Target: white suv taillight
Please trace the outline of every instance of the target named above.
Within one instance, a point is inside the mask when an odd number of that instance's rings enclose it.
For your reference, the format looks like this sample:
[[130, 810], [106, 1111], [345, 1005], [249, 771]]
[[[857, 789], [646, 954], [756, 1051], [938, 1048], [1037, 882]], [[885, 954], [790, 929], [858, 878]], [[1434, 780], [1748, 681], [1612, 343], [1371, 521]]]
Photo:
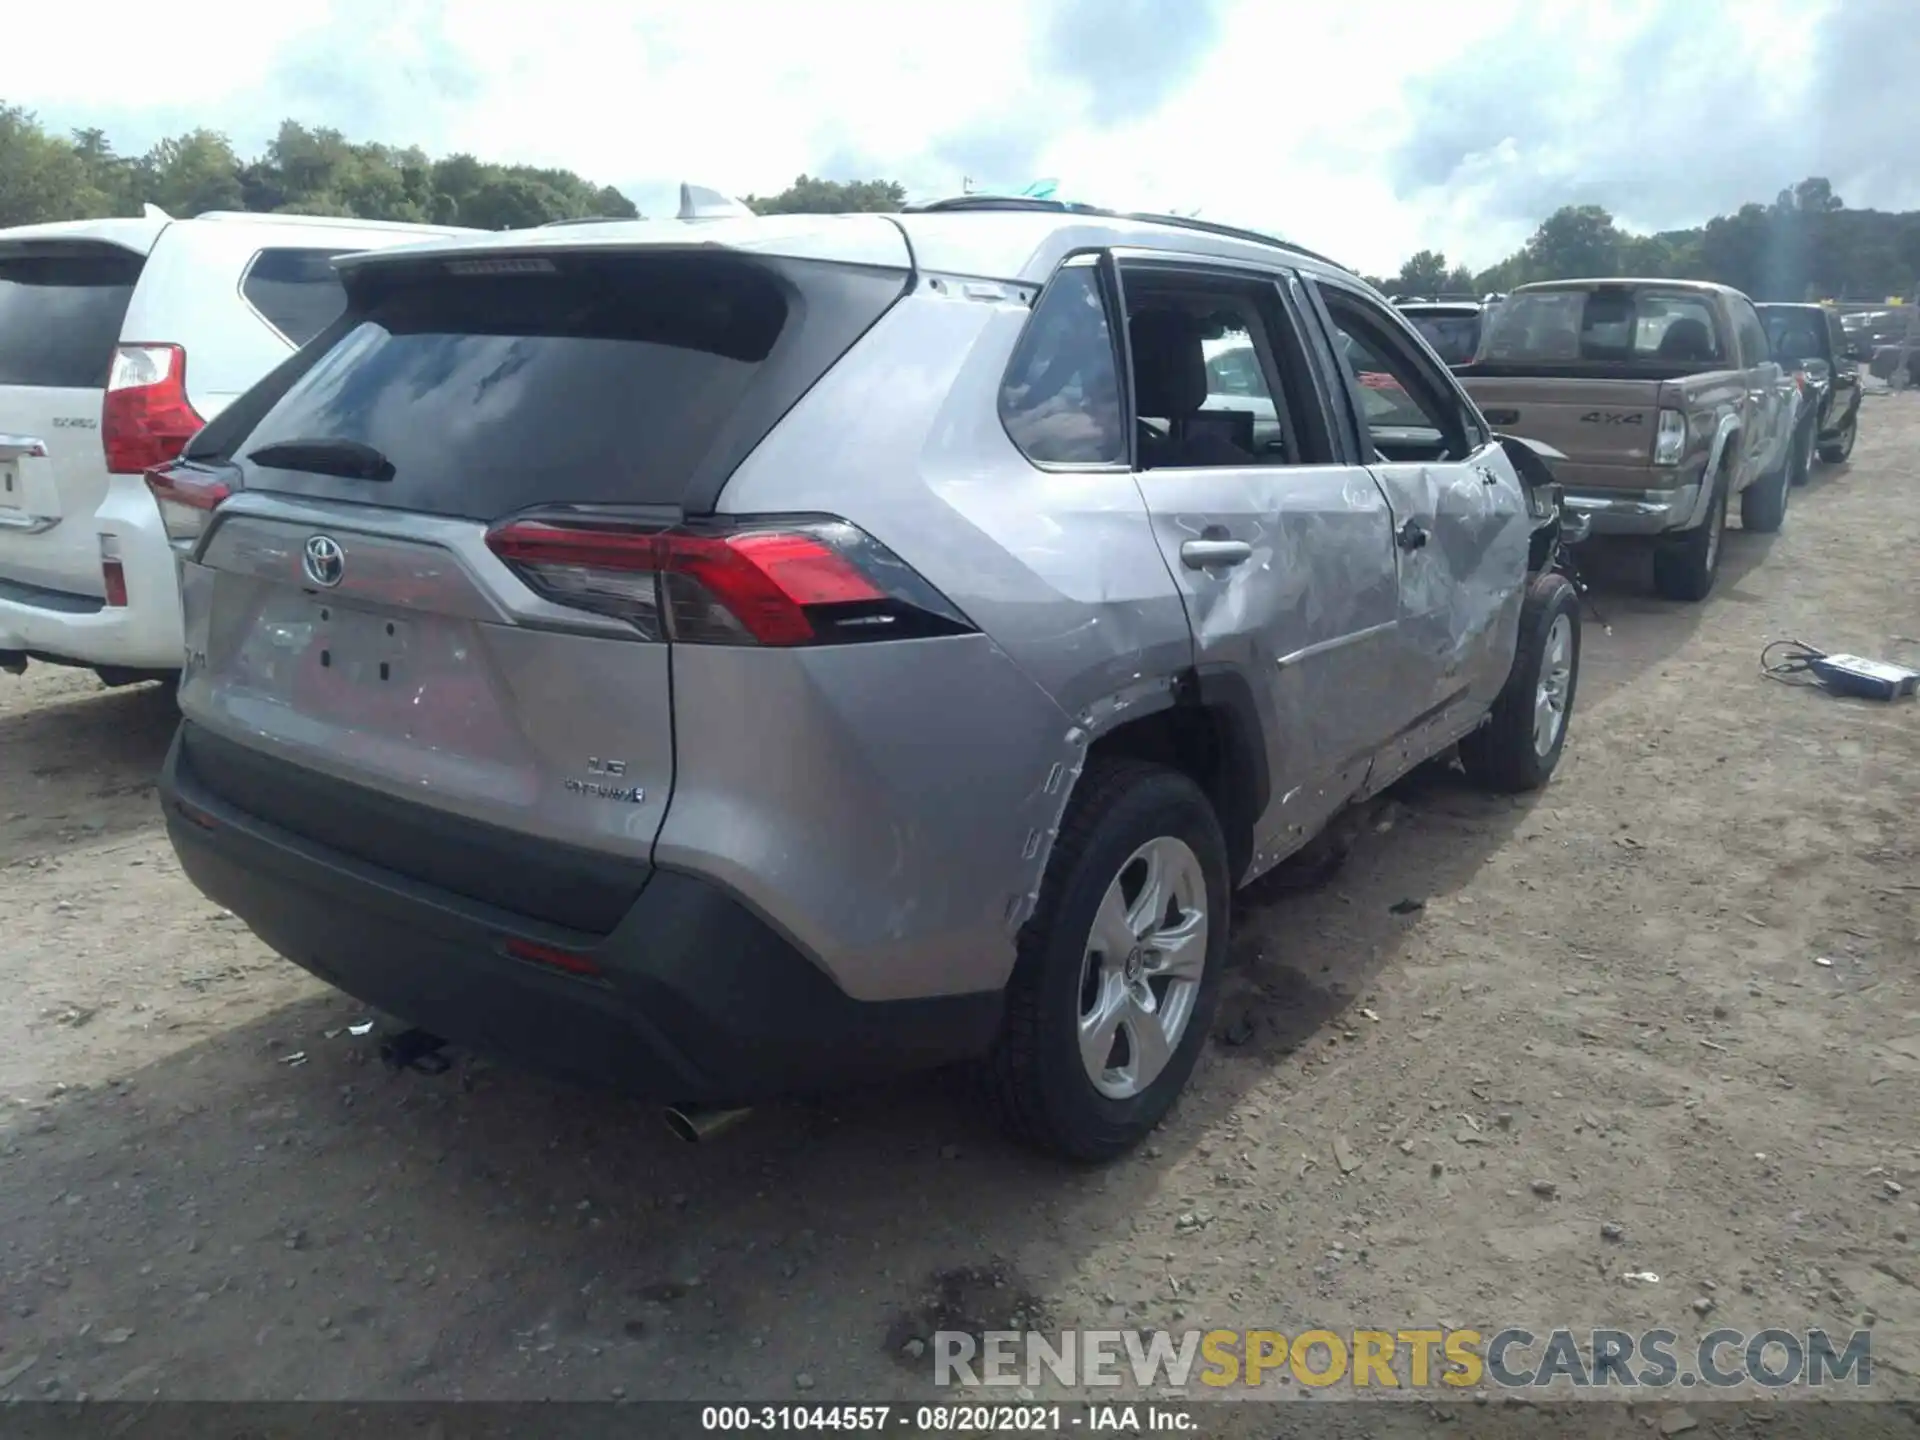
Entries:
[[1687, 439], [1687, 423], [1684, 413], [1671, 409], [1662, 409], [1659, 413], [1652, 463], [1657, 466], [1671, 466], [1679, 464], [1684, 457]]
[[101, 431], [108, 471], [114, 474], [138, 474], [175, 458], [204, 423], [189, 402], [184, 382], [186, 359], [183, 347], [170, 344], [133, 344], [116, 347], [102, 408]]
[[212, 474], [187, 462], [175, 462], [154, 467], [145, 473], [145, 483], [155, 499], [169, 541], [178, 549], [190, 549], [204, 531], [213, 511], [232, 493], [231, 488]]

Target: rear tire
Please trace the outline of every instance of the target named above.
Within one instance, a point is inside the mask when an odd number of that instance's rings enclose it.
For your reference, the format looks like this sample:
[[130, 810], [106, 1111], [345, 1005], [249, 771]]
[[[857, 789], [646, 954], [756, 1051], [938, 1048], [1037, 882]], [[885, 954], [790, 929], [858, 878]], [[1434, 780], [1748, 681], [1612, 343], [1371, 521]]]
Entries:
[[1741, 523], [1744, 530], [1759, 533], [1776, 533], [1783, 525], [1788, 505], [1791, 486], [1803, 479], [1805, 454], [1811, 435], [1810, 431], [1791, 437], [1789, 451], [1777, 475], [1763, 477], [1741, 493]]
[[1831, 464], [1845, 463], [1849, 458], [1857, 437], [1858, 411], [1857, 407], [1834, 440], [1821, 442], [1817, 450], [1821, 461]]
[[[1159, 1124], [1185, 1086], [1209, 1032], [1227, 945], [1231, 885], [1225, 843], [1214, 809], [1195, 782], [1177, 771], [1138, 760], [1091, 760], [1077, 784], [1047, 866], [1037, 909], [1020, 934], [1000, 1037], [981, 1065], [985, 1091], [1009, 1131], [1030, 1144], [1075, 1161], [1102, 1161], [1126, 1152]], [[1145, 878], [1159, 874], [1159, 908], [1146, 898]]]
[[1728, 502], [1726, 478], [1723, 474], [1715, 477], [1713, 495], [1706, 519], [1700, 526], [1660, 545], [1654, 552], [1654, 587], [1662, 598], [1686, 602], [1700, 602], [1710, 593], [1717, 575], [1727, 518]]
[[1515, 794], [1540, 788], [1548, 782], [1559, 762], [1573, 714], [1579, 672], [1581, 623], [1577, 590], [1565, 576], [1552, 572], [1532, 577], [1523, 602], [1513, 668], [1484, 725], [1460, 741], [1459, 754], [1468, 778], [1484, 789]]

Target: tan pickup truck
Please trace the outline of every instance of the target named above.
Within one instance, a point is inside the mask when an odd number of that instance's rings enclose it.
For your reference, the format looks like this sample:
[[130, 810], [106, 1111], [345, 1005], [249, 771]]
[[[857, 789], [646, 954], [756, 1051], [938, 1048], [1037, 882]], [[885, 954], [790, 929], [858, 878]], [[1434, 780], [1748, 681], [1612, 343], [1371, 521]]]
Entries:
[[1453, 367], [1493, 428], [1550, 446], [1567, 457], [1554, 465], [1569, 507], [1590, 516], [1592, 536], [1639, 537], [1655, 544], [1655, 587], [1668, 599], [1698, 601], [1710, 592], [1717, 572], [1729, 505], [1738, 496], [1744, 529], [1771, 532], [1783, 523], [1795, 460], [1795, 378], [1772, 358], [1767, 332], [1748, 297], [1726, 286], [1679, 280], [1608, 279], [1544, 282], [1516, 288], [1489, 316], [1473, 361]]

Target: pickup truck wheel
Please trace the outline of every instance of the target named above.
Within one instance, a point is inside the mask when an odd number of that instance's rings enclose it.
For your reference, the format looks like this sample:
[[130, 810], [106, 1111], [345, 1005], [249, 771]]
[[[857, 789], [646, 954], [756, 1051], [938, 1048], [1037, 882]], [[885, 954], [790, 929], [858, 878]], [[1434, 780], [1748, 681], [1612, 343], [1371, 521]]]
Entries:
[[1577, 591], [1567, 578], [1554, 572], [1532, 578], [1523, 602], [1513, 669], [1485, 724], [1462, 740], [1458, 750], [1468, 778], [1485, 789], [1506, 793], [1530, 791], [1544, 786], [1553, 774], [1563, 751], [1575, 701], [1581, 647], [1581, 621]]
[[1727, 517], [1728, 501], [1725, 478], [1723, 474], [1717, 478], [1707, 518], [1701, 525], [1661, 545], [1654, 553], [1654, 578], [1656, 591], [1665, 599], [1697, 603], [1710, 593], [1716, 578]]
[[1744, 530], [1760, 533], [1776, 533], [1784, 523], [1791, 487], [1803, 477], [1807, 468], [1807, 452], [1811, 439], [1811, 430], [1793, 435], [1789, 453], [1778, 474], [1762, 477], [1741, 493], [1741, 523]]
[[1021, 931], [1000, 1037], [981, 1067], [987, 1096], [1013, 1134], [1052, 1153], [1085, 1162], [1111, 1159], [1134, 1146], [1161, 1121], [1185, 1086], [1209, 1031], [1226, 952], [1231, 888], [1225, 841], [1212, 806], [1196, 784], [1178, 771], [1134, 760], [1093, 760], [1078, 781], [1047, 865], [1036, 912]]
[[1833, 440], [1822, 442], [1818, 448], [1819, 460], [1831, 464], [1845, 463], [1849, 458], [1857, 436], [1858, 414], [1857, 408]]

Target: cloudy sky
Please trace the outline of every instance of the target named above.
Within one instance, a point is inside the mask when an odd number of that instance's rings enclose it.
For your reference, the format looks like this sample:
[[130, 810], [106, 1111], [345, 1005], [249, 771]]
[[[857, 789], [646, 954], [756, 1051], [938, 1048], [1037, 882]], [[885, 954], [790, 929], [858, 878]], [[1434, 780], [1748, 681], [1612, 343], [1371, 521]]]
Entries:
[[124, 152], [200, 123], [227, 131], [244, 155], [258, 152], [283, 117], [339, 128], [351, 137], [569, 168], [624, 189], [650, 214], [670, 210], [681, 178], [739, 193], [777, 191], [802, 171], [840, 178], [899, 178], [916, 198], [1057, 177], [1062, 196], [1269, 227], [1369, 271], [1391, 271], [1418, 247], [1481, 267], [1507, 254], [1559, 203], [1598, 201], [1635, 230], [1691, 224], [1819, 172], [1853, 205], [1920, 209], [1920, 0], [868, 0], [317, 0], [281, 7], [250, 0], [88, 0], [86, 4], [11, 6], [5, 25], [9, 55], [37, 57], [0, 80], [0, 100], [29, 106], [50, 126], [101, 125]]

